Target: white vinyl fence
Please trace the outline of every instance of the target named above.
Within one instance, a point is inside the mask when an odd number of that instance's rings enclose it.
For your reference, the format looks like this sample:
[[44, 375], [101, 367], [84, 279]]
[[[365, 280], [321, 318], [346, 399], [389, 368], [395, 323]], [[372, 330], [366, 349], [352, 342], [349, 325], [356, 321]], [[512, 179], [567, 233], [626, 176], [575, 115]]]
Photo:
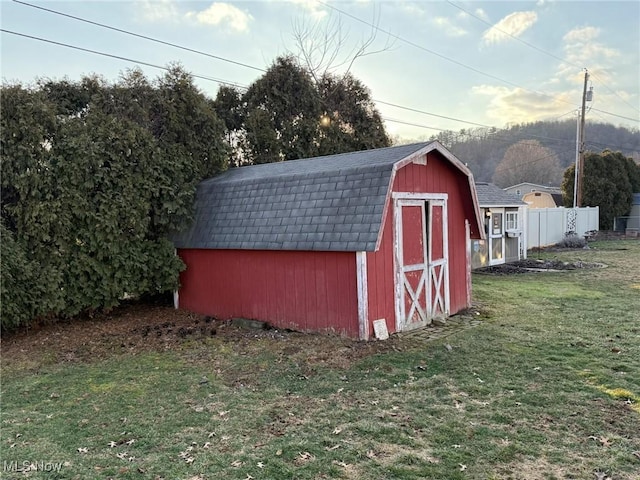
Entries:
[[574, 232], [579, 236], [584, 236], [586, 232], [595, 231], [599, 229], [599, 207], [566, 208], [559, 207], [557, 208], [527, 208], [527, 248], [543, 247], [556, 244], [564, 238], [567, 232]]

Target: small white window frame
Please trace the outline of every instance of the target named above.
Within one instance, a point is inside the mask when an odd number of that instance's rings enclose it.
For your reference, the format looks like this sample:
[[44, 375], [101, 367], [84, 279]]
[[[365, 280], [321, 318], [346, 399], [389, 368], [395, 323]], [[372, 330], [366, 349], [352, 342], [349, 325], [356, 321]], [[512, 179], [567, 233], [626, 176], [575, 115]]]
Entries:
[[517, 211], [509, 211], [505, 213], [505, 231], [515, 231], [519, 230], [519, 215]]

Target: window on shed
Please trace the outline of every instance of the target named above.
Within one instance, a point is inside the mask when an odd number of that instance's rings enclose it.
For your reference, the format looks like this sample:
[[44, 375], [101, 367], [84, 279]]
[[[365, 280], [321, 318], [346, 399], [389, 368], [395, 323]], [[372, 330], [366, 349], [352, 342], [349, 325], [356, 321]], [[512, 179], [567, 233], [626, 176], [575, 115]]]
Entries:
[[505, 224], [506, 230], [518, 230], [518, 212], [506, 212], [505, 220]]

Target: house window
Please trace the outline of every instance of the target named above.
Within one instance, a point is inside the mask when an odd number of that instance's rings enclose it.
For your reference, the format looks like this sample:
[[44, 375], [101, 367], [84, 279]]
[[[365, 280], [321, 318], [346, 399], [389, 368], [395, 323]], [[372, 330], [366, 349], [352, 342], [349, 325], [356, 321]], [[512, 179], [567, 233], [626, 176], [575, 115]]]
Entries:
[[506, 225], [506, 230], [518, 230], [518, 212], [506, 212], [505, 221]]

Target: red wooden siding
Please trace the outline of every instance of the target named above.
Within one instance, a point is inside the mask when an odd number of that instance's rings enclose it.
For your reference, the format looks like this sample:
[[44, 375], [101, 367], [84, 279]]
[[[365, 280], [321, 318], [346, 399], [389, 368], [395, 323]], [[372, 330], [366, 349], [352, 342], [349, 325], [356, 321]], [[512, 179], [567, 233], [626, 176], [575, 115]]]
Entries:
[[[394, 192], [431, 193], [448, 193], [448, 241], [449, 263], [450, 313], [453, 314], [468, 307], [468, 290], [467, 285], [468, 265], [466, 257], [467, 241], [466, 242], [465, 212], [473, 212], [473, 202], [467, 177], [463, 174], [438, 152], [434, 151], [427, 154], [427, 165], [409, 164], [397, 171], [392, 190]], [[368, 318], [370, 323], [378, 319], [386, 319], [387, 327], [390, 333], [396, 332], [395, 287], [395, 279], [393, 243], [393, 199], [389, 198], [379, 251], [367, 253], [368, 301]], [[442, 253], [442, 245], [437, 249]]]
[[280, 328], [290, 328], [299, 331], [326, 331], [357, 338], [359, 334], [355, 252], [261, 251], [249, 250], [218, 250], [184, 249], [177, 252], [188, 267], [181, 275], [180, 307], [221, 319], [239, 317], [263, 320]]

